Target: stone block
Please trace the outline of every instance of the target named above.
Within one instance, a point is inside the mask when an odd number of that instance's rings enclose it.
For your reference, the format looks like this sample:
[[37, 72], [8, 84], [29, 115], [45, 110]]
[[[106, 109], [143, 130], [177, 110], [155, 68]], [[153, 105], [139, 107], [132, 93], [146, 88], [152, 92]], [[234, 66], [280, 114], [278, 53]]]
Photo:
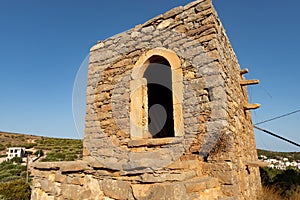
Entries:
[[101, 186], [105, 195], [111, 198], [123, 200], [125, 200], [129, 198], [131, 190], [130, 184], [129, 183], [124, 181], [120, 181], [108, 179], [105, 179], [101, 181]]
[[37, 162], [33, 164], [32, 163], [32, 167], [36, 169], [47, 170], [58, 170], [60, 168], [61, 164], [61, 162]]
[[55, 182], [64, 183], [66, 179], [66, 176], [61, 174], [62, 173], [57, 172], [55, 175]]
[[79, 185], [83, 185], [84, 183], [84, 178], [74, 177], [69, 177], [69, 175], [66, 179], [66, 183], [68, 184]]
[[131, 97], [130, 110], [130, 134], [132, 138], [143, 138], [144, 128], [143, 120], [144, 116], [143, 108], [145, 99], [143, 98], [145, 93], [144, 88], [147, 83], [146, 79], [136, 79], [138, 80], [134, 80], [130, 81], [130, 88], [131, 92], [130, 99]]
[[142, 27], [146, 27], [153, 24], [157, 21], [163, 19], [163, 15], [161, 15], [163, 14], [159, 15], [149, 20], [139, 27], [136, 28], [136, 30], [138, 30]]
[[183, 92], [184, 94], [183, 87], [183, 83], [181, 82], [176, 82], [172, 84], [173, 99], [173, 103], [176, 104], [182, 104], [183, 100]]
[[210, 63], [214, 61], [205, 53], [202, 54], [198, 55], [193, 58], [193, 62], [196, 66], [200, 67], [202, 66]]
[[196, 8], [197, 11], [200, 12], [204, 10], [208, 9], [212, 7], [212, 0], [206, 0], [202, 2], [197, 5]]
[[135, 199], [140, 200], [159, 199], [171, 200], [176, 199], [186, 199], [185, 190], [185, 189], [184, 185], [180, 184], [145, 184], [143, 185], [135, 184], [131, 186], [133, 187], [132, 188]]
[[151, 152], [142, 152], [138, 153], [132, 152], [129, 153], [129, 160], [130, 161], [125, 164], [124, 163], [123, 169], [128, 171], [138, 169], [146, 169], [148, 168], [153, 169], [157, 169], [168, 166], [172, 161], [173, 160], [175, 155], [182, 152], [176, 152], [179, 151], [183, 151], [183, 148], [182, 150], [180, 145], [178, 148], [172, 148], [173, 152], [168, 148], [162, 148], [156, 151]]
[[[100, 187], [100, 185], [99, 180], [96, 179], [91, 176], [93, 175], [86, 175], [84, 178], [84, 189], [80, 195], [82, 196], [87, 195], [86, 192], [86, 191], [90, 192], [90, 197], [95, 200], [103, 200], [104, 194]], [[85, 199], [83, 198], [78, 198], [81, 199]]]
[[89, 169], [89, 168], [86, 162], [82, 161], [71, 161], [69, 162], [63, 162], [60, 168], [60, 171], [63, 172], [76, 172], [83, 171]]
[[174, 104], [173, 107], [174, 124], [175, 135], [176, 137], [180, 137], [184, 136], [184, 128], [183, 111], [182, 104]]
[[165, 188], [162, 186], [155, 184], [152, 185], [148, 184], [142, 184], [144, 185], [139, 184], [135, 184], [131, 186], [132, 188], [133, 194], [135, 198], [135, 199], [140, 200], [147, 200], [151, 198], [152, 199], [161, 199], [162, 197], [165, 193]]
[[203, 180], [198, 180], [192, 181], [185, 183], [185, 186], [187, 193], [191, 193], [204, 191], [206, 188], [206, 181], [208, 180], [205, 180], [201, 179]]
[[217, 34], [214, 34], [213, 32], [213, 34], [202, 36], [198, 38], [197, 39], [198, 42], [201, 43], [208, 42], [212, 40], [217, 38]]
[[[213, 24], [207, 24], [209, 25], [205, 25], [195, 29], [193, 29], [187, 32], [187, 35], [191, 36], [200, 35], [204, 32], [213, 28], [214, 29], [215, 29], [215, 25]], [[209, 34], [204, 34], [207, 35]]]
[[194, 7], [198, 4], [206, 0], [195, 0], [197, 1], [192, 1], [192, 2], [184, 6], [184, 10], [191, 9], [189, 8]]
[[104, 43], [102, 42], [98, 42], [97, 44], [92, 47], [91, 47], [90, 51], [93, 52], [91, 51], [95, 51], [103, 47], [104, 47]]
[[80, 195], [83, 190], [83, 188], [81, 186], [77, 185], [66, 184], [62, 184], [62, 195], [64, 199], [68, 199], [73, 200], [79, 199]]
[[186, 190], [185, 186], [181, 183], [175, 183], [173, 184], [166, 184], [165, 189], [166, 189], [164, 198], [167, 200], [173, 200], [177, 199], [180, 200], [187, 199]]
[[237, 195], [238, 193], [238, 186], [236, 185], [221, 185], [221, 190], [223, 194], [229, 197], [233, 197]]
[[146, 34], [149, 34], [155, 30], [156, 29], [152, 26], [147, 26], [149, 27], [142, 28], [141, 31]]
[[184, 11], [182, 10], [184, 10], [182, 6], [180, 6], [175, 8], [174, 8], [167, 12], [163, 15], [164, 19], [167, 19], [173, 17], [178, 14], [182, 12]]
[[200, 192], [204, 191], [204, 190], [213, 188], [218, 187], [219, 184], [217, 179], [209, 177], [202, 177], [204, 178], [200, 178], [193, 180], [185, 182], [184, 184], [186, 188], [187, 193]]
[[157, 29], [164, 29], [171, 25], [174, 21], [174, 19], [169, 19], [162, 21], [157, 27]]
[[162, 183], [168, 181], [168, 182], [179, 181], [184, 181], [195, 177], [196, 176], [196, 172], [194, 171], [177, 171], [179, 172], [168, 173], [152, 174], [154, 173], [148, 174], [150, 173], [146, 173], [142, 175], [141, 174], [142, 182], [147, 183]]
[[128, 147], [134, 147], [149, 146], [147, 147], [156, 146], [160, 146], [164, 145], [177, 144], [182, 142], [182, 139], [180, 138], [158, 138], [156, 139], [145, 139], [129, 140], [128, 143]]
[[201, 163], [198, 159], [196, 160], [182, 160], [184, 161], [179, 160], [174, 162], [170, 165], [167, 167], [174, 170], [185, 169], [189, 169], [198, 170], [202, 169], [202, 161]]

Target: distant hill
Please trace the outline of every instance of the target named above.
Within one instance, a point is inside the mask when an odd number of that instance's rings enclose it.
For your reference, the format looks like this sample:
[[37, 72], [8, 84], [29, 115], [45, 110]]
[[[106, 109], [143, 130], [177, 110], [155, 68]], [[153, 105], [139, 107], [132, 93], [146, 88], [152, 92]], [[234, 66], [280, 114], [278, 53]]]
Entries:
[[[6, 148], [11, 147], [23, 147], [30, 148], [34, 150], [42, 150], [46, 153], [46, 157], [41, 161], [69, 161], [79, 159], [82, 157], [82, 140], [70, 139], [66, 139], [54, 138], [39, 136], [24, 134], [13, 133], [3, 132], [0, 131], [0, 157], [6, 157]], [[263, 155], [267, 156], [269, 158], [280, 158], [284, 157], [289, 159], [291, 161], [300, 161], [300, 152], [276, 152], [264, 150], [258, 150], [258, 156]]]
[[40, 136], [21, 134], [16, 133], [0, 132], [0, 157], [6, 157], [6, 148], [13, 147], [24, 147], [28, 149], [32, 149], [34, 151], [41, 150], [45, 153], [45, 157], [40, 161], [71, 161], [79, 159], [82, 157], [82, 140], [70, 139], [53, 138]]
[[[6, 157], [6, 147], [26, 147], [35, 151], [41, 150], [46, 154], [39, 160], [43, 162], [62, 161], [70, 161], [82, 158], [82, 140], [53, 138], [31, 135], [13, 133], [1, 132], [0, 130], [0, 157]], [[295, 192], [297, 187], [300, 192], [299, 180], [300, 172], [291, 169], [287, 170], [280, 170], [268, 168], [260, 168], [262, 182], [264, 187], [264, 191], [263, 195], [266, 197], [260, 199], [269, 199], [276, 195], [276, 199], [285, 199], [280, 195], [289, 195], [290, 199], [299, 199], [291, 196], [299, 196], [299, 192]], [[26, 171], [26, 167], [20, 164], [16, 165], [12, 159], [12, 161], [0, 163], [0, 200], [5, 196], [9, 196], [15, 192], [22, 197], [26, 196], [30, 199], [30, 184], [25, 184]], [[300, 161], [300, 152], [275, 152], [263, 150], [258, 150], [258, 156], [263, 155], [269, 158], [287, 158], [291, 161]]]
[[0, 154], [1, 156], [6, 155], [6, 148], [11, 147], [23, 147], [30, 148], [34, 145], [36, 140], [41, 139], [41, 137], [40, 136], [28, 135], [15, 133], [1, 132], [0, 130]]
[[288, 161], [293, 161], [300, 162], [300, 152], [277, 152], [273, 151], [263, 150], [258, 149], [257, 152], [258, 152], [258, 156], [259, 156], [263, 155], [269, 157], [267, 158], [279, 159], [283, 158], [287, 158], [290, 160]]

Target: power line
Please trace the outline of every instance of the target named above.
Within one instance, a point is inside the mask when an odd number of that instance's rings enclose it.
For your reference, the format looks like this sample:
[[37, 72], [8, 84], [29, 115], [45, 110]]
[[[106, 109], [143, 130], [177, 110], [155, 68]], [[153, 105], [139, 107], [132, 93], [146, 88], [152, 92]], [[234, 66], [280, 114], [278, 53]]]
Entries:
[[268, 134], [278, 138], [285, 141], [298, 147], [300, 147], [300, 144], [297, 143], [283, 137], [269, 131], [262, 128], [258, 127], [254, 125], [253, 127]]
[[300, 112], [300, 108], [299, 110], [294, 111], [286, 114], [275, 117], [261, 122], [255, 124], [253, 125], [258, 125], [269, 122], [274, 120], [288, 116], [296, 113]]

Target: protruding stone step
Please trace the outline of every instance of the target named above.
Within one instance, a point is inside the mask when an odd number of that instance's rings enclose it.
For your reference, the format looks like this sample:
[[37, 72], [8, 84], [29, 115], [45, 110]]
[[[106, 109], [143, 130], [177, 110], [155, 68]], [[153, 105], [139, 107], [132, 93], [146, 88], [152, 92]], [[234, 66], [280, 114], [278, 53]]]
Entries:
[[258, 161], [246, 161], [246, 165], [250, 167], [264, 167], [268, 166], [268, 163], [262, 161], [256, 160]]
[[241, 87], [242, 86], [251, 85], [259, 84], [259, 80], [243, 80], [241, 81], [240, 82]]
[[244, 110], [252, 110], [260, 108], [261, 105], [259, 104], [247, 104], [245, 105], [244, 106]]

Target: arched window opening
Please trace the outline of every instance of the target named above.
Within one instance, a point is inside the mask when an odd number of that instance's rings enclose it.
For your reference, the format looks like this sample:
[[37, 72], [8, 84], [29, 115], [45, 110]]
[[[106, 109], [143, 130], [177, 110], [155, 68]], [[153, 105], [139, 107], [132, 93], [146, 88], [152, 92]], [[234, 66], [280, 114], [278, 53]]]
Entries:
[[155, 48], [141, 55], [135, 64], [131, 75], [130, 88], [130, 136], [132, 140], [140, 139], [153, 138], [180, 137], [184, 135], [183, 126], [182, 104], [183, 100], [183, 75], [181, 65], [181, 61], [174, 51], [163, 48]]
[[171, 67], [168, 61], [164, 58], [160, 56], [152, 56], [149, 60], [149, 65], [144, 73], [144, 77], [147, 82], [147, 96], [148, 102], [144, 102], [148, 104], [147, 106], [148, 112], [148, 129], [150, 137], [154, 138], [175, 137], [174, 129], [173, 108], [172, 81], [172, 74]]

